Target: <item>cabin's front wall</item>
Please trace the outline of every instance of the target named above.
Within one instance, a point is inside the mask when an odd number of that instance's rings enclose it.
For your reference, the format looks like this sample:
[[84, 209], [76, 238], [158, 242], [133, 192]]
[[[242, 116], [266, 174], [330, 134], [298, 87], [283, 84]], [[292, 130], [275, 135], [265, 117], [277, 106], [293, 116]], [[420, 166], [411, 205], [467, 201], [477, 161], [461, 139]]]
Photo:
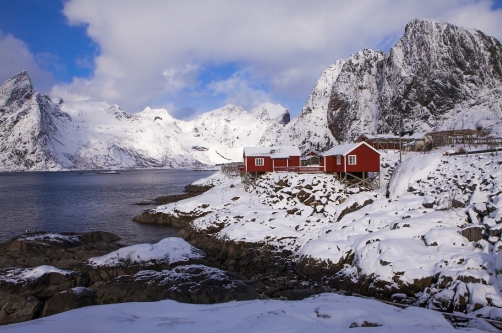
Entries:
[[273, 159], [273, 165], [274, 169], [278, 167], [288, 167], [288, 159], [286, 158], [282, 158], [278, 159]]
[[[363, 144], [358, 147], [349, 153], [345, 156], [346, 170], [345, 172], [380, 172], [380, 155], [376, 152], [367, 146]], [[356, 165], [349, 165], [349, 160], [351, 155], [356, 155]], [[343, 164], [343, 158], [342, 161]]]
[[341, 172], [336, 170], [336, 160], [335, 156], [325, 156], [325, 158], [323, 158], [323, 163], [325, 159], [325, 171], [328, 172]]
[[[262, 157], [256, 156], [250, 156], [246, 157], [246, 168], [247, 172], [269, 172], [273, 171], [272, 164], [272, 160], [270, 157], [266, 156]], [[256, 165], [255, 160], [261, 158], [264, 160], [264, 165], [260, 166]]]
[[300, 161], [300, 156], [290, 156], [289, 161], [289, 166], [292, 167], [297, 167], [301, 166]]

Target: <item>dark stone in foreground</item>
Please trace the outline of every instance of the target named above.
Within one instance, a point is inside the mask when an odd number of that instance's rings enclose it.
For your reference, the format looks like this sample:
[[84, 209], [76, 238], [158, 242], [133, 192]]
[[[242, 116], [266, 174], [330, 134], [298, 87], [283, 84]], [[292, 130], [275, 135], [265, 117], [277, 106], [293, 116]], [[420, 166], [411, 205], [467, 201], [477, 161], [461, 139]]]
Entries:
[[119, 243], [120, 237], [110, 232], [95, 231], [80, 234], [74, 233], [68, 233], [54, 234], [41, 232], [19, 236], [0, 244], [0, 268], [13, 267], [34, 267], [42, 265], [50, 265], [62, 269], [72, 269], [73, 266], [89, 258], [103, 255], [118, 249], [124, 246]]
[[86, 306], [93, 305], [97, 305], [97, 298], [95, 293], [90, 289], [82, 287], [66, 290], [54, 296], [45, 302], [43, 310], [43, 317], [67, 311]]
[[154, 261], [142, 262], [120, 261], [112, 266], [93, 266], [87, 259], [109, 253], [121, 247], [118, 236], [102, 231], [82, 234], [71, 233], [63, 234], [41, 233], [19, 236], [0, 245], [0, 262], [5, 268], [0, 268], [0, 325], [21, 322], [51, 315], [90, 305], [137, 301], [156, 301], [166, 299], [171, 299], [181, 302], [209, 304], [237, 300], [247, 300], [259, 298], [257, 291], [259, 283], [248, 279], [237, 273], [227, 272], [208, 265], [219, 266], [218, 264], [205, 259], [205, 253], [199, 250], [198, 257], [173, 262], [168, 258]]
[[208, 304], [238, 300], [249, 300], [259, 298], [252, 282], [237, 274], [223, 271], [219, 269], [202, 265], [177, 266], [172, 270], [165, 270], [160, 272], [148, 270], [140, 272], [134, 275], [123, 275], [99, 286], [96, 291], [100, 304], [146, 301], [156, 301], [166, 299], [171, 299], [181, 302], [187, 303]]

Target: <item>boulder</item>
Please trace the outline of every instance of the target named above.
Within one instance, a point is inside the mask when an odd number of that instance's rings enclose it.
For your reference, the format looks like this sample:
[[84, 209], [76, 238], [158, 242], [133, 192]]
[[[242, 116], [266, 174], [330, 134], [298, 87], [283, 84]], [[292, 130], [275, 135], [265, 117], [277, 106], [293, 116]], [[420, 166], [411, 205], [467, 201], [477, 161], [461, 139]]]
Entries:
[[146, 301], [156, 301], [166, 299], [171, 299], [181, 302], [189, 303], [206, 304], [239, 300], [248, 300], [258, 298], [255, 288], [254, 283], [237, 274], [202, 265], [177, 266], [172, 270], [165, 270], [160, 272], [148, 270], [140, 272], [134, 275], [124, 275], [97, 287], [96, 292], [99, 304]]
[[61, 269], [71, 269], [75, 265], [86, 259], [97, 256], [102, 255], [122, 247], [119, 241], [120, 237], [112, 233], [108, 232], [97, 231], [79, 234], [77, 233], [64, 233], [58, 234], [43, 232], [25, 234], [14, 238], [0, 244], [0, 268], [15, 267], [34, 267], [44, 265], [54, 266]]
[[483, 235], [485, 228], [484, 226], [469, 226], [471, 227], [464, 228], [462, 231], [462, 236], [466, 237], [469, 241], [477, 241], [483, 239]]
[[95, 293], [90, 289], [83, 287], [77, 287], [62, 292], [54, 296], [46, 301], [43, 308], [43, 317], [49, 316], [55, 314], [86, 306], [93, 305], [97, 304], [97, 298]]
[[31, 296], [21, 296], [11, 295], [4, 299], [0, 303], [0, 325], [4, 325], [9, 324], [27, 321], [37, 318], [40, 314], [43, 308], [43, 304], [38, 298]]

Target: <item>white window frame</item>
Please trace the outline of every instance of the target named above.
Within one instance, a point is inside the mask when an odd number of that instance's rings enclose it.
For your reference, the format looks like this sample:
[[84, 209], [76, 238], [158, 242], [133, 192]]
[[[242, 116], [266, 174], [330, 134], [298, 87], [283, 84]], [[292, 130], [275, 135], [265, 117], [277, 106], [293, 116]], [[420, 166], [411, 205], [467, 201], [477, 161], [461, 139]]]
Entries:
[[357, 163], [356, 155], [349, 155], [348, 158], [348, 164], [351, 165], [356, 165]]
[[341, 165], [342, 164], [341, 161], [341, 156], [339, 155], [337, 156], [336, 157], [336, 165]]
[[255, 166], [264, 166], [264, 158], [255, 158]]

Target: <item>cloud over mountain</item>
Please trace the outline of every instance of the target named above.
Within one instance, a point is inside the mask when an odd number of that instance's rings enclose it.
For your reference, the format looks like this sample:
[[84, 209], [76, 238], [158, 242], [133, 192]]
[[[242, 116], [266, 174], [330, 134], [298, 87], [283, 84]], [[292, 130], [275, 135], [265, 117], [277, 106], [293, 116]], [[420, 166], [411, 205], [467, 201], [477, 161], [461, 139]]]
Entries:
[[[387, 49], [397, 41], [407, 21], [415, 17], [426, 17], [448, 21], [461, 26], [477, 28], [502, 40], [502, 11], [491, 9], [492, 1], [397, 1], [393, 0], [363, 1], [310, 2], [228, 1], [199, 2], [195, 1], [169, 2], [152, 0], [143, 2], [126, 1], [70, 0], [65, 5], [64, 12], [70, 24], [87, 26], [87, 33], [101, 48], [95, 59], [95, 70], [91, 78], [75, 78], [72, 83], [57, 86], [53, 92], [70, 98], [70, 94], [121, 104], [128, 112], [137, 112], [149, 104], [161, 105], [173, 101], [178, 109], [187, 105], [203, 111], [217, 107], [226, 102], [255, 106], [266, 98], [286, 104], [294, 114], [298, 112], [320, 73], [337, 58], [344, 58], [364, 47]], [[208, 73], [219, 74], [218, 68], [235, 63], [235, 70], [219, 75], [203, 75]]]

